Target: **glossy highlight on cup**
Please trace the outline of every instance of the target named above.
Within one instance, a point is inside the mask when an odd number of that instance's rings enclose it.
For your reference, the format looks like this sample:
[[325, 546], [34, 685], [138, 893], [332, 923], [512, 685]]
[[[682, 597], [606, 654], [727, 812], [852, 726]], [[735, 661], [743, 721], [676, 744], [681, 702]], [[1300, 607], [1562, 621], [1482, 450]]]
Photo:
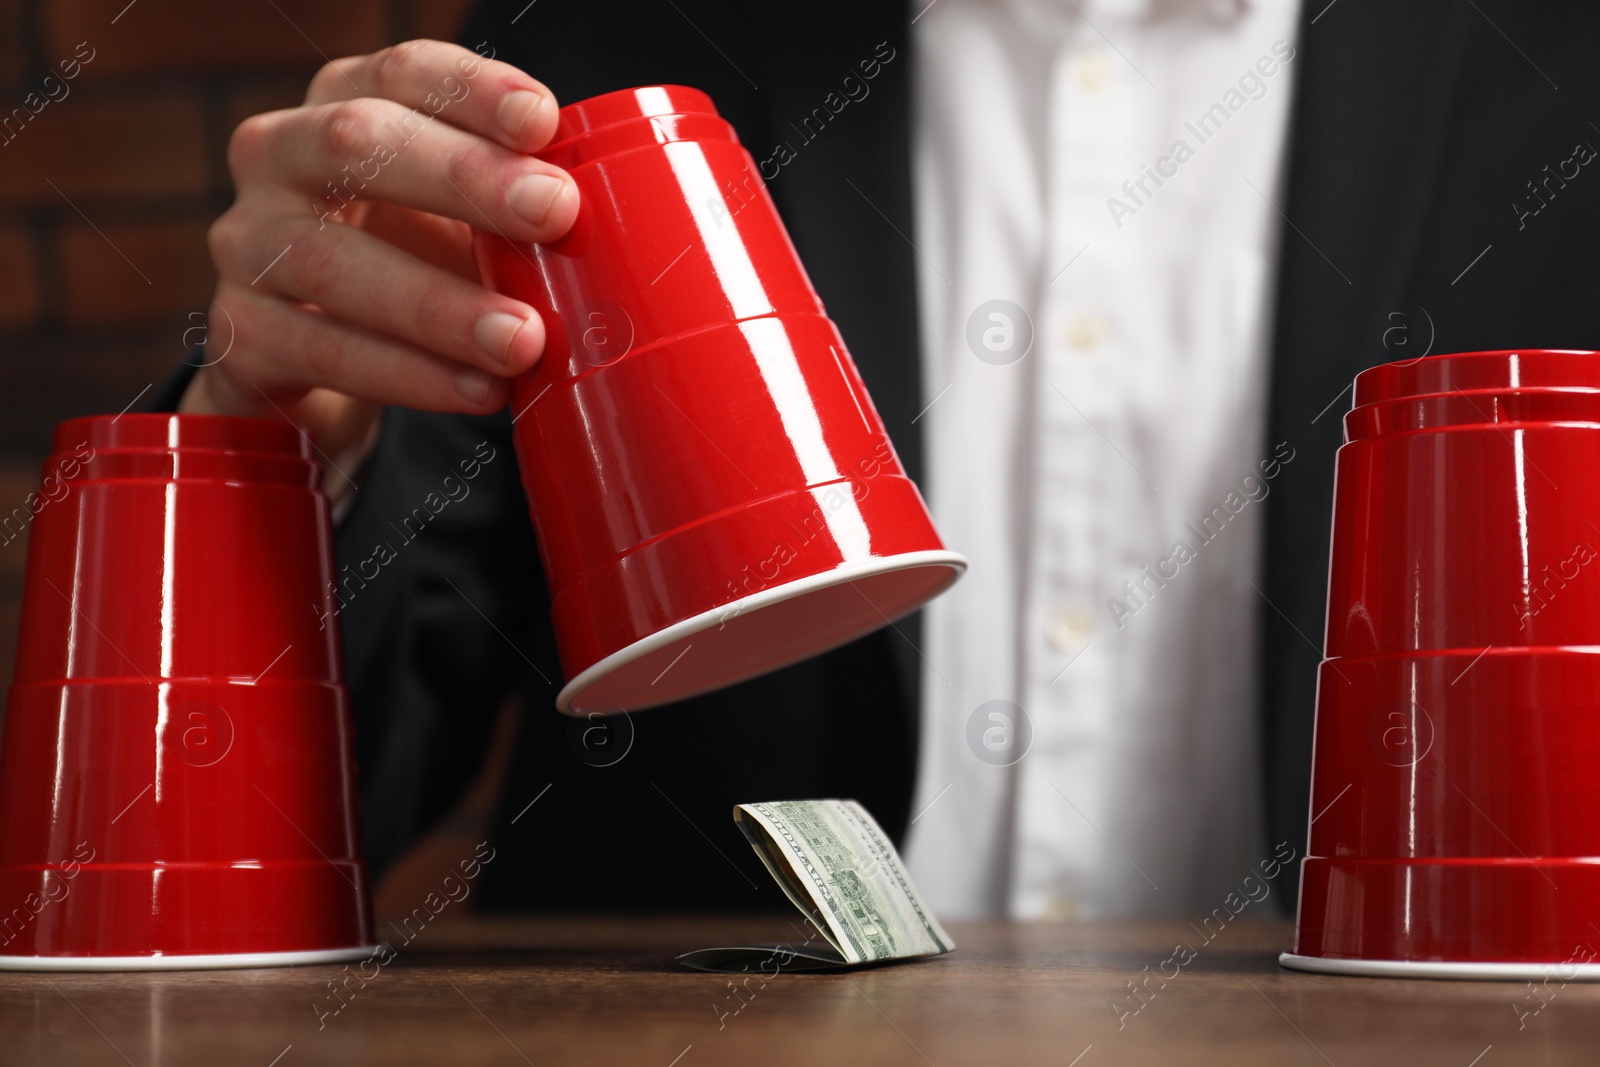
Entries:
[[1327, 627], [1317, 697], [1309, 848], [1303, 866], [1295, 951], [1282, 957], [1286, 966], [1334, 973], [1426, 977], [1600, 977], [1600, 682], [1600, 353], [1523, 350], [1441, 355], [1373, 368], [1359, 375], [1337, 462]]
[[336, 622], [330, 513], [309, 443], [287, 422], [191, 415], [128, 414], [69, 420], [58, 427], [31, 523], [18, 651], [0, 746], [0, 969], [85, 970], [263, 966], [361, 958], [373, 949], [366, 874], [359, 847], [353, 735]]
[[556, 706], [567, 714], [611, 713], [671, 702], [784, 666], [875, 630], [944, 591], [966, 567], [964, 558], [943, 546], [916, 487], [905, 474], [838, 331], [813, 290], [751, 157], [703, 92], [668, 85], [615, 92], [563, 107], [555, 138], [540, 156], [569, 170], [583, 202], [571, 233], [545, 247], [477, 234], [478, 263], [488, 285], [535, 306], [546, 324], [547, 346], [540, 364], [513, 384], [516, 453], [553, 598], [553, 615], [566, 678]]

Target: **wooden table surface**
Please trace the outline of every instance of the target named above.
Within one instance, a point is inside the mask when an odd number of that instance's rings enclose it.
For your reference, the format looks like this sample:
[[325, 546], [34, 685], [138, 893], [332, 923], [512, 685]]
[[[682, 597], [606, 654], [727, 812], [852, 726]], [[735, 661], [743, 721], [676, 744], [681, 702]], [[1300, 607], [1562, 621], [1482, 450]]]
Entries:
[[1207, 945], [1133, 1015], [1112, 1012], [1113, 997], [1134, 1006], [1126, 984], [1160, 968], [1178, 940], [1200, 944], [1186, 924], [949, 924], [960, 948], [944, 958], [832, 976], [787, 974], [732, 991], [725, 977], [683, 970], [671, 957], [690, 948], [794, 936], [782, 918], [464, 919], [430, 926], [362, 988], [354, 979], [337, 1015], [328, 984], [340, 967], [146, 974], [0, 974], [0, 1064], [268, 1065], [621, 1064], [662, 1067], [711, 1065], [1077, 1065], [1405, 1065], [1409, 1067], [1488, 1067], [1600, 1063], [1600, 985], [1550, 983], [1535, 996], [1525, 984], [1336, 978], [1282, 971], [1275, 956], [1292, 938], [1287, 924], [1237, 922]]

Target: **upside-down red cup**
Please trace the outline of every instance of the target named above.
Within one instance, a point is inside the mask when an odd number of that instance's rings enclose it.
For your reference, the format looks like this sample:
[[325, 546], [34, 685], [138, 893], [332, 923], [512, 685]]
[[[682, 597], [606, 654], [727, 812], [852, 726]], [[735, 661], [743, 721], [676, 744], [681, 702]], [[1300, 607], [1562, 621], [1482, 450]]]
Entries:
[[74, 419], [58, 426], [40, 489], [24, 504], [29, 544], [16, 667], [0, 743], [0, 969], [91, 970], [261, 966], [357, 959], [374, 952], [365, 868], [359, 849], [352, 725], [340, 660], [329, 507], [308, 442], [288, 423], [204, 416], [136, 415]]
[[1295, 951], [1281, 957], [1285, 966], [1333, 973], [1429, 977], [1600, 976], [1600, 778], [1593, 771], [1600, 754], [1600, 354], [1533, 350], [1445, 355], [1373, 368], [1359, 375], [1337, 460], [1327, 628], [1317, 696], [1309, 845], [1303, 864]]
[[580, 189], [582, 205], [571, 233], [542, 247], [478, 233], [478, 262], [486, 283], [537, 308], [547, 328], [543, 360], [512, 386], [516, 451], [552, 595], [552, 611], [566, 678], [556, 706], [569, 714], [631, 710], [679, 700], [787, 665], [877, 629], [944, 591], [966, 567], [964, 557], [944, 547], [916, 487], [905, 474], [840, 335], [813, 290], [751, 157], [703, 92], [670, 85], [613, 92], [563, 108], [553, 142], [538, 155], [567, 169]]

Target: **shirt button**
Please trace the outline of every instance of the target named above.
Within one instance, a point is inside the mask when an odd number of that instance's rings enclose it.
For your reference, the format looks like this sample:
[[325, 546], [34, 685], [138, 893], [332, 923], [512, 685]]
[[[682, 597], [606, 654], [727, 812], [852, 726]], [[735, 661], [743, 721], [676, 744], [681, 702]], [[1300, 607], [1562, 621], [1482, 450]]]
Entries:
[[1044, 911], [1044, 918], [1053, 921], [1069, 921], [1075, 919], [1078, 913], [1077, 901], [1071, 896], [1063, 893], [1055, 893], [1048, 898]]
[[1104, 54], [1097, 50], [1090, 50], [1077, 55], [1074, 63], [1076, 80], [1082, 88], [1092, 93], [1097, 93], [1107, 84], [1111, 76], [1110, 66]]
[[1103, 343], [1109, 332], [1109, 324], [1102, 316], [1086, 314], [1074, 316], [1066, 325], [1064, 331], [1064, 338], [1069, 347], [1080, 352], [1089, 352]]
[[1046, 626], [1046, 638], [1051, 647], [1062, 653], [1071, 653], [1079, 651], [1088, 639], [1094, 628], [1094, 621], [1091, 616], [1077, 608], [1066, 608], [1056, 613]]

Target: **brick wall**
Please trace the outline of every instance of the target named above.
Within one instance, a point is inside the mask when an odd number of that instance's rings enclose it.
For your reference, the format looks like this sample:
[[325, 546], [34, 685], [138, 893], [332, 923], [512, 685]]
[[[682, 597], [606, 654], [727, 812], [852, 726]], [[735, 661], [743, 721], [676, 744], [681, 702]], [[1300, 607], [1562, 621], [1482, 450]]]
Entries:
[[[207, 306], [214, 279], [203, 240], [207, 225], [232, 199], [224, 155], [230, 130], [246, 115], [298, 103], [310, 74], [328, 57], [365, 52], [411, 37], [452, 38], [468, 0], [239, 0], [225, 4], [188, 0], [0, 0], [0, 511], [9, 511], [35, 488], [53, 424], [69, 416], [119, 411], [170, 370], [186, 349], [184, 335]], [[0, 545], [0, 688], [10, 683], [26, 540]]]

